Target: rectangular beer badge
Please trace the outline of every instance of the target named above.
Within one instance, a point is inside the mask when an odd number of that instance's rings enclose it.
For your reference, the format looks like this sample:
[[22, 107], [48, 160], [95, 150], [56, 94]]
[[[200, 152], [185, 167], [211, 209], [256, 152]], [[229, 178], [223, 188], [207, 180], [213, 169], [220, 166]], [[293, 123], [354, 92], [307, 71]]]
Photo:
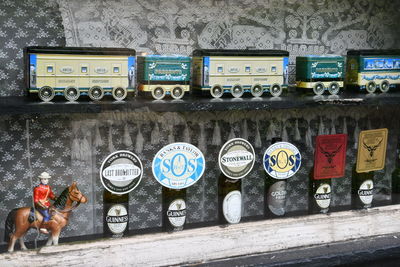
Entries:
[[314, 164], [314, 180], [322, 179], [343, 177], [345, 172], [346, 153], [347, 145], [347, 134], [336, 134], [334, 135], [323, 135], [317, 136], [316, 141], [316, 146]]
[[388, 129], [384, 128], [383, 129], [367, 130], [360, 132], [358, 144], [358, 154], [357, 158], [356, 171], [359, 173], [374, 171], [383, 169], [385, 165], [386, 151], [387, 145]]

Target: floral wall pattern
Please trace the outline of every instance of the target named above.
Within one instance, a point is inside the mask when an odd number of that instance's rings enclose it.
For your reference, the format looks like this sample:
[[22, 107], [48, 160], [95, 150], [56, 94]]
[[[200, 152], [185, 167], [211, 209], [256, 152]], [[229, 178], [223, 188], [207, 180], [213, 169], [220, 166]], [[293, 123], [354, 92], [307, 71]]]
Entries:
[[[243, 206], [243, 219], [264, 216], [265, 172], [262, 166], [262, 155], [271, 142], [272, 137], [279, 136], [297, 146], [302, 153], [302, 166], [296, 175], [287, 180], [287, 196], [285, 204], [286, 214], [307, 213], [309, 176], [313, 163], [313, 151], [315, 136], [332, 133], [349, 133], [346, 172], [345, 177], [332, 180], [332, 208], [349, 208], [351, 197], [351, 185], [352, 169], [356, 161], [357, 137], [360, 130], [388, 127], [389, 131], [388, 151], [385, 170], [375, 173], [375, 191], [374, 202], [389, 203], [391, 188], [391, 174], [394, 168], [398, 132], [398, 122], [390, 115], [392, 111], [384, 107], [378, 115], [373, 108], [352, 107], [339, 110], [335, 108], [307, 109], [288, 111], [252, 111], [169, 113], [158, 113], [145, 111], [74, 115], [18, 116], [3, 116], [0, 122], [0, 196], [0, 217], [5, 218], [10, 210], [16, 207], [32, 205], [32, 187], [38, 183], [37, 175], [47, 170], [53, 177], [50, 182], [57, 194], [74, 181], [78, 182], [79, 189], [89, 197], [89, 204], [83, 204], [75, 211], [70, 219], [70, 223], [62, 233], [62, 237], [97, 234], [102, 233], [103, 225], [103, 190], [98, 173], [102, 161], [111, 153], [117, 150], [129, 150], [137, 154], [143, 162], [144, 174], [140, 184], [130, 195], [130, 230], [156, 229], [161, 227], [161, 185], [152, 177], [151, 164], [154, 156], [163, 146], [176, 141], [188, 142], [200, 148], [206, 157], [206, 171], [200, 181], [187, 189], [187, 220], [188, 224], [205, 223], [215, 223], [217, 219], [218, 207], [217, 187], [220, 170], [215, 160], [223, 143], [232, 138], [237, 137], [245, 138], [253, 144], [256, 152], [256, 164], [252, 171], [242, 182]], [[0, 221], [0, 239], [4, 234], [4, 221]], [[26, 239], [33, 240], [36, 236], [35, 231], [31, 231]], [[46, 238], [41, 234], [40, 239]]]
[[165, 1], [154, 0], [148, 1], [100, 1], [81, 2], [77, 0], [69, 1], [60, 0], [59, 3], [65, 31], [66, 43], [70, 46], [101, 46], [133, 48], [140, 52], [155, 54], [179, 54], [190, 55], [195, 48], [238, 49], [280, 49], [289, 51], [291, 56], [291, 83], [293, 80], [295, 56], [310, 54], [336, 54], [345, 55], [348, 49], [376, 49], [399, 48], [400, 24], [398, 18], [400, 11], [400, 1], [360, 0], [340, 0], [330, 1], [326, 0], [286, 1], [276, 0], [262, 1], [250, 0], [242, 1], [232, 0], [182, 1], [173, 0]]

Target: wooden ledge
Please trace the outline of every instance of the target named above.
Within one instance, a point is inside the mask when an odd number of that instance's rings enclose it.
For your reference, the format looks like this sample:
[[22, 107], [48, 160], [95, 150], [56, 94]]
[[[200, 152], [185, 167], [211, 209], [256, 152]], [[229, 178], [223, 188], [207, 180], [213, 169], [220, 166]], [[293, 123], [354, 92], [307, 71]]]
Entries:
[[110, 266], [125, 265], [139, 265], [154, 266], [204, 262], [221, 258], [269, 252], [278, 250], [336, 242], [366, 237], [400, 232], [400, 204], [359, 211], [348, 211], [326, 214], [243, 223], [224, 227], [217, 226], [187, 230], [174, 233], [162, 233], [136, 236], [120, 239], [105, 239], [87, 242], [68, 243], [53, 247], [44, 247], [37, 251], [18, 252], [0, 255], [0, 265], [7, 266], [47, 266], [56, 264], [81, 266], [88, 265]]

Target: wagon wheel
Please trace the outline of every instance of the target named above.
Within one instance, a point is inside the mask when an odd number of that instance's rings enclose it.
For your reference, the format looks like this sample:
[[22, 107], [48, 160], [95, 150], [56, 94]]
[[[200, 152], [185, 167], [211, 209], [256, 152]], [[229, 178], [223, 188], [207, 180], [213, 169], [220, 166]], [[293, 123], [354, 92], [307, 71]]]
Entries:
[[328, 90], [331, 95], [337, 95], [339, 93], [340, 89], [340, 87], [338, 83], [337, 82], [334, 82], [330, 83]]
[[315, 95], [321, 95], [323, 94], [325, 89], [323, 84], [320, 82], [319, 82], [315, 84], [313, 88], [313, 91]]
[[215, 87], [214, 85], [210, 91], [210, 94], [215, 98], [220, 98], [223, 94], [224, 93], [222, 87], [219, 85], [215, 85]]
[[175, 99], [181, 99], [184, 95], [184, 89], [183, 91], [182, 87], [178, 86], [176, 88], [175, 86], [171, 92], [171, 97]]
[[383, 93], [387, 93], [389, 91], [390, 87], [390, 83], [386, 80], [382, 81], [382, 82], [380, 86], [380, 91]]
[[44, 102], [49, 102], [54, 98], [55, 94], [55, 92], [53, 88], [49, 86], [44, 86], [39, 89], [38, 94], [39, 98]]
[[64, 89], [64, 96], [66, 99], [67, 100], [72, 102], [77, 100], [80, 96], [80, 92], [78, 88], [74, 87], [68, 87]]
[[243, 95], [244, 91], [242, 87], [243, 86], [237, 85], [236, 85], [232, 87], [231, 92], [232, 96], [236, 98], [240, 98]]
[[88, 94], [91, 100], [92, 99], [94, 101], [98, 101], [102, 99], [104, 95], [104, 90], [99, 86], [94, 86], [89, 89]]
[[376, 83], [372, 81], [370, 81], [366, 86], [366, 91], [369, 93], [374, 93], [376, 90]]
[[260, 97], [263, 93], [263, 89], [261, 85], [258, 84], [254, 85], [251, 89], [251, 94], [255, 97]]
[[113, 87], [112, 94], [113, 98], [117, 101], [120, 101], [125, 99], [127, 95], [127, 90], [125, 88], [121, 87], [115, 87], [114, 89]]
[[161, 87], [157, 87], [151, 91], [151, 93], [154, 99], [160, 100], [164, 98], [166, 93], [164, 89], [164, 88]]
[[271, 86], [270, 91], [271, 95], [275, 97], [276, 97], [280, 96], [283, 90], [282, 91], [282, 87], [278, 84], [275, 84]]

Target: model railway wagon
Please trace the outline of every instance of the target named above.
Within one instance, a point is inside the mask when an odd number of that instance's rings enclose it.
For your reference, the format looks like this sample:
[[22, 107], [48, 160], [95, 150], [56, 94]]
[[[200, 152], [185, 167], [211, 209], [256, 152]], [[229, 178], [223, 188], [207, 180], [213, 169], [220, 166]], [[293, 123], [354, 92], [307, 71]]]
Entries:
[[359, 88], [361, 90], [365, 90], [370, 93], [374, 93], [378, 89], [382, 92], [388, 92], [390, 88], [394, 88], [400, 84], [400, 50], [349, 50], [347, 53], [346, 82], [346, 86]]
[[344, 72], [344, 57], [340, 56], [328, 56], [330, 55], [320, 56], [311, 55], [309, 56], [296, 57], [296, 82], [297, 88], [301, 88], [309, 90], [313, 90], [314, 94], [321, 95], [326, 91], [333, 95], [339, 94], [340, 88], [343, 88]]
[[47, 102], [52, 100], [56, 96], [62, 96], [71, 101], [76, 101], [81, 95], [87, 95], [93, 100], [100, 100], [106, 95], [111, 95], [116, 100], [122, 100], [126, 98], [128, 94], [135, 91], [135, 50], [127, 49], [105, 48], [84, 48], [62, 47], [28, 47], [25, 51], [26, 71], [25, 69], [26, 85], [30, 94], [35, 94], [43, 101]]
[[185, 93], [190, 91], [191, 71], [191, 58], [184, 56], [167, 56], [151, 55], [153, 56], [138, 57], [138, 88], [140, 93], [150, 93], [154, 99], [162, 99], [167, 95], [171, 95], [172, 98], [179, 99], [183, 97]]
[[221, 97], [224, 93], [229, 93], [236, 97], [241, 97], [246, 91], [257, 97], [262, 96], [264, 92], [268, 92], [273, 96], [280, 96], [284, 88], [287, 88], [288, 62], [289, 53], [287, 51], [275, 50], [195, 50], [193, 54], [193, 74], [194, 78], [193, 83], [193, 89], [202, 92], [209, 92], [213, 97], [217, 98]]

